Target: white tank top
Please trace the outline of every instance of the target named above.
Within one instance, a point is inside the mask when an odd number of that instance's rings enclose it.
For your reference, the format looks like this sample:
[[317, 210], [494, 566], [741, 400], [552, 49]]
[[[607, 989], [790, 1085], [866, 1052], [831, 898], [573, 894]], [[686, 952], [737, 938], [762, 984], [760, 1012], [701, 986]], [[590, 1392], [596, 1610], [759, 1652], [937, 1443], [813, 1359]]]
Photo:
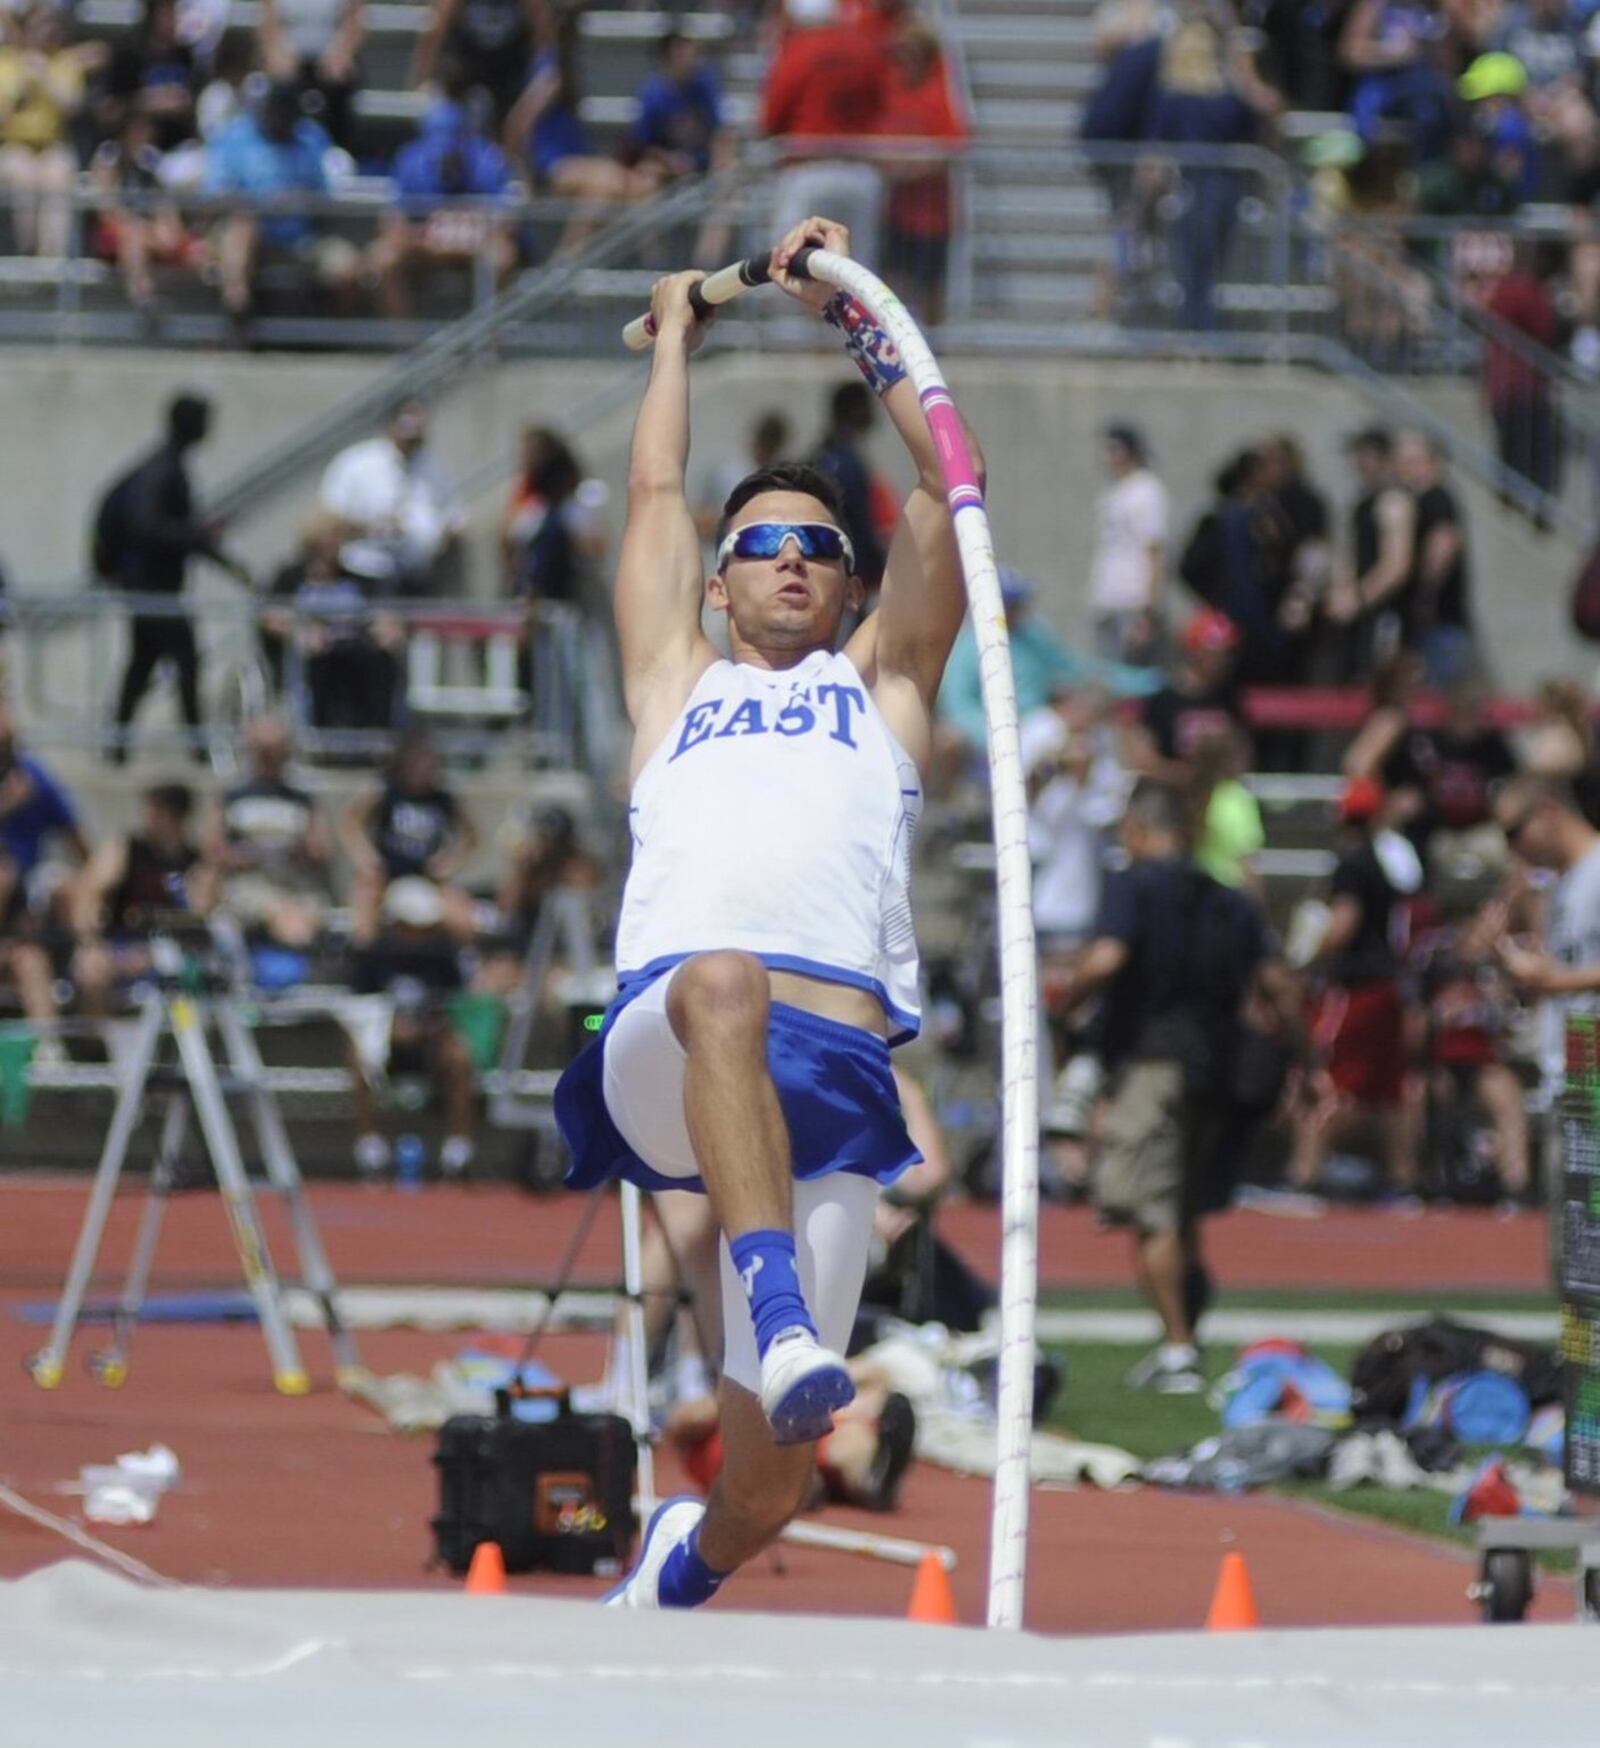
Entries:
[[771, 967], [869, 990], [884, 1005], [894, 1043], [914, 1035], [920, 1026], [918, 966], [910, 903], [910, 851], [923, 796], [916, 766], [890, 732], [857, 668], [841, 654], [817, 650], [794, 668], [775, 672], [722, 660], [710, 666], [633, 786], [630, 811], [634, 856], [623, 897], [616, 958], [621, 979], [655, 974], [697, 951], [738, 949], [754, 954]]

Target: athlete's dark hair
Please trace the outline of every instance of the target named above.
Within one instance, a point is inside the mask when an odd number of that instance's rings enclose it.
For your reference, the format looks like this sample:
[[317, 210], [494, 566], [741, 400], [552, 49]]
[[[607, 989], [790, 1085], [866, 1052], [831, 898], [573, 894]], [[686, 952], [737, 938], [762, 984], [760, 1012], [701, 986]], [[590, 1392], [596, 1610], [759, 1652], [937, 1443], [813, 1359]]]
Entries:
[[798, 493], [816, 498], [836, 522], [842, 522], [842, 505], [837, 484], [831, 475], [805, 463], [779, 463], [750, 473], [733, 488], [725, 502], [715, 535], [715, 542], [719, 549], [735, 515], [756, 496], [771, 492]]

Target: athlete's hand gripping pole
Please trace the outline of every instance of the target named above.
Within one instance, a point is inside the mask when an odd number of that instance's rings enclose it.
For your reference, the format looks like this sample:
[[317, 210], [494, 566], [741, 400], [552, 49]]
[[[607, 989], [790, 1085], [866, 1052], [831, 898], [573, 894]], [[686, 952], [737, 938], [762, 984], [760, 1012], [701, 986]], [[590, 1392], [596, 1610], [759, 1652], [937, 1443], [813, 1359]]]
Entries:
[[[997, 869], [1002, 993], [1003, 1165], [1002, 1339], [998, 1407], [998, 1457], [993, 1498], [988, 1624], [1014, 1628], [1021, 1625], [1027, 1546], [1032, 1418], [1038, 1210], [1037, 965], [1033, 923], [1026, 801], [1007, 625], [983, 495], [960, 418], [932, 352], [898, 297], [874, 275], [843, 254], [810, 248], [797, 251], [787, 270], [796, 278], [817, 280], [857, 299], [891, 343], [918, 394], [939, 458], [976, 636], [986, 717]], [[697, 316], [770, 278], [770, 263], [760, 258], [722, 270], [696, 286], [706, 308], [695, 305]], [[626, 329], [629, 345], [641, 348], [651, 343], [647, 317]]]
[[[708, 319], [719, 305], [729, 302], [751, 289], [770, 283], [770, 256], [764, 253], [727, 266], [699, 281], [690, 291], [689, 302], [695, 316], [700, 322]], [[623, 330], [623, 342], [632, 351], [648, 350], [655, 338], [654, 316], [648, 313], [630, 321]], [[790, 268], [799, 277], [807, 277], [807, 263], [812, 251], [801, 251]]]

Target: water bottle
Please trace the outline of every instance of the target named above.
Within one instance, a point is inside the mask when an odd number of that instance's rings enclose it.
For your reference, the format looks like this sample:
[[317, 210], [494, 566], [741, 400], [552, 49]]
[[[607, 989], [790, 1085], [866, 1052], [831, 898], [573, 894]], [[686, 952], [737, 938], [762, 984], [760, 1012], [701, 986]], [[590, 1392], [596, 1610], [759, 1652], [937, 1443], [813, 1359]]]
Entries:
[[424, 1145], [417, 1135], [408, 1133], [400, 1137], [395, 1148], [395, 1170], [397, 1187], [404, 1190], [416, 1190], [422, 1185], [426, 1158]]

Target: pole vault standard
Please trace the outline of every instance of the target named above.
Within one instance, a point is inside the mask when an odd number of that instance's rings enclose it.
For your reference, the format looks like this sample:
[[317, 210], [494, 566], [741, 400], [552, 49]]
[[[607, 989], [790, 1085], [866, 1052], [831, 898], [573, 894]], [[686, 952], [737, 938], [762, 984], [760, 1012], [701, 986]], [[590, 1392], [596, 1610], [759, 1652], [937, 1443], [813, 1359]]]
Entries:
[[[1002, 1317], [998, 1404], [998, 1456], [993, 1495], [987, 1624], [1011, 1629], [1021, 1626], [1026, 1568], [1032, 1420], [1038, 1200], [1037, 971], [1026, 826], [1027, 812], [1008, 634], [988, 519], [964, 429], [936, 360], [917, 326], [891, 288], [850, 258], [820, 249], [801, 249], [790, 271], [847, 292], [863, 303], [893, 341], [920, 400], [940, 459], [976, 637], [986, 719], [998, 885], [1002, 1003], [1002, 1148], [1003, 1170]], [[691, 291], [690, 303], [699, 317], [770, 280], [769, 258], [760, 255], [712, 273]], [[654, 340], [653, 320], [648, 314], [629, 323], [622, 336], [629, 349], [643, 350]]]

